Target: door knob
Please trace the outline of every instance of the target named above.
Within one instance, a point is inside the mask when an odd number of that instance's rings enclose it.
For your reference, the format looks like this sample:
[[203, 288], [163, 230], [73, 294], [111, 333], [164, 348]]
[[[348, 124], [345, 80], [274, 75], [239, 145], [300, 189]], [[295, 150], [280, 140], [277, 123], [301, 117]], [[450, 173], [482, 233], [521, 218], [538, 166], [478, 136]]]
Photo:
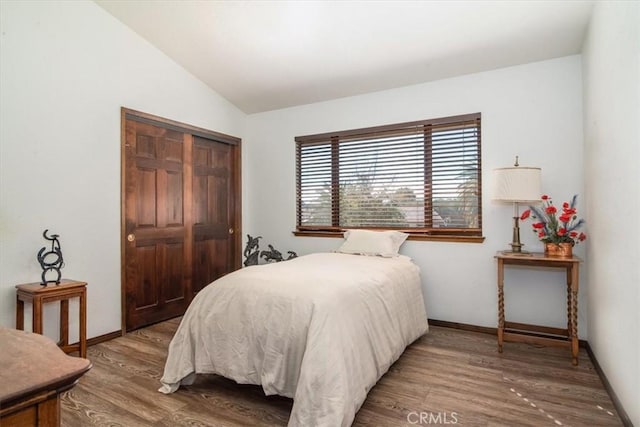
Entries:
[[229, 228], [229, 234], [234, 234], [234, 229], [233, 228]]
[[129, 234], [127, 235], [127, 239], [129, 242], [133, 242], [135, 239], [135, 235], [133, 234]]

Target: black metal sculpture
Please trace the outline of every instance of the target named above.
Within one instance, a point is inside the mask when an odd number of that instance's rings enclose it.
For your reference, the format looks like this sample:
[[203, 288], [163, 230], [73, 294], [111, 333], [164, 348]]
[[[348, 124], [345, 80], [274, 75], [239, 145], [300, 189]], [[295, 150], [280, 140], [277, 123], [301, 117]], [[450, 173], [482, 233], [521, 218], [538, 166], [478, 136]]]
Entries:
[[282, 253], [269, 244], [269, 251], [259, 251], [259, 239], [263, 238], [260, 236], [254, 238], [247, 234], [248, 241], [244, 251], [245, 260], [244, 262], [244, 266], [259, 265], [259, 257], [264, 259], [267, 262], [277, 262], [289, 260], [297, 257], [296, 253], [292, 251], [287, 252], [289, 256], [285, 259], [283, 258]]
[[260, 255], [265, 261], [270, 262], [278, 262], [290, 260], [297, 257], [296, 253], [292, 251], [288, 251], [289, 256], [285, 259], [282, 255], [280, 251], [279, 251], [269, 244], [268, 246], [270, 250], [268, 251], [262, 251]]
[[[50, 283], [60, 284], [61, 275], [60, 271], [64, 264], [60, 243], [58, 239], [59, 235], [55, 234], [48, 236], [48, 229], [43, 231], [43, 236], [46, 240], [51, 241], [51, 249], [47, 252], [45, 246], [41, 248], [37, 255], [37, 259], [43, 271], [41, 275], [41, 285], [45, 286]], [[53, 276], [53, 278], [47, 280], [47, 276]]]
[[278, 262], [283, 261], [283, 259], [282, 254], [271, 245], [269, 244], [268, 246], [270, 250], [268, 251], [263, 251], [260, 253], [260, 257], [264, 259], [268, 262]]
[[259, 260], [259, 241], [262, 237], [260, 236], [253, 238], [249, 235], [247, 235], [248, 241], [247, 245], [244, 250], [245, 261], [244, 262], [244, 266], [257, 265]]

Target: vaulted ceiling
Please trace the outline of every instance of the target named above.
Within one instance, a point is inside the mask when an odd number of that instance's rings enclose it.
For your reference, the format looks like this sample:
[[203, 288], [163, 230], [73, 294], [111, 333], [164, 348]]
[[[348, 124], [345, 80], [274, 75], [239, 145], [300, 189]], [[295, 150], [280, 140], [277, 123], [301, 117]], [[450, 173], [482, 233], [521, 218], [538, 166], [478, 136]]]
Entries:
[[216, 1], [96, 0], [96, 3], [132, 29], [246, 113], [254, 113], [381, 90], [574, 54], [580, 52], [593, 5], [591, 1]]

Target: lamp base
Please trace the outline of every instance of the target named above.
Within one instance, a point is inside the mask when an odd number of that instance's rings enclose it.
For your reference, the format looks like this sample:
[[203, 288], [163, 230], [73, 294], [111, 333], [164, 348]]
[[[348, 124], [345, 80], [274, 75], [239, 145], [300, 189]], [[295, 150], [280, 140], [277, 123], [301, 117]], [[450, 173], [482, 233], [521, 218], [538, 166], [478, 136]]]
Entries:
[[514, 222], [513, 227], [512, 243], [510, 243], [512, 250], [510, 251], [503, 251], [503, 254], [509, 253], [512, 255], [528, 254], [528, 252], [522, 250], [523, 245], [520, 241], [519, 216], [517, 205], [515, 202], [514, 207], [514, 216], [513, 218]]
[[518, 251], [518, 252], [507, 250], [503, 250], [505, 251], [501, 251], [502, 255], [511, 256], [530, 256], [534, 255], [530, 252], [526, 251]]

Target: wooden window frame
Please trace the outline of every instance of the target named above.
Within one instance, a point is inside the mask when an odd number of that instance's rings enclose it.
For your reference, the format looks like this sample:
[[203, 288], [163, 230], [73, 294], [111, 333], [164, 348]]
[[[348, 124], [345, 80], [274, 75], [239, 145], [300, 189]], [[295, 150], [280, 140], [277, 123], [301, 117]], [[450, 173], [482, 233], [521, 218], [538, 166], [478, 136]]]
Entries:
[[[293, 234], [297, 236], [320, 237], [341, 237], [346, 229], [358, 228], [376, 230], [395, 230], [407, 233], [410, 240], [421, 240], [455, 242], [481, 243], [485, 240], [482, 234], [482, 198], [481, 125], [481, 113], [469, 114], [388, 125], [310, 135], [296, 137], [296, 228]], [[357, 227], [351, 226], [345, 227], [339, 225], [339, 157], [338, 150], [341, 140], [357, 138], [362, 135], [373, 136], [397, 132], [409, 128], [423, 129], [424, 135], [424, 227], [415, 227], [409, 228], [384, 226], [380, 227], [367, 226]], [[477, 167], [476, 171], [477, 187], [477, 194], [474, 199], [477, 203], [477, 211], [478, 228], [470, 228], [433, 227], [432, 158], [433, 151], [431, 134], [433, 130], [447, 126], [460, 126], [471, 123], [477, 127]], [[321, 143], [330, 145], [331, 183], [331, 225], [302, 225], [303, 203], [302, 199], [301, 178], [303, 172], [301, 151], [303, 146]]]

